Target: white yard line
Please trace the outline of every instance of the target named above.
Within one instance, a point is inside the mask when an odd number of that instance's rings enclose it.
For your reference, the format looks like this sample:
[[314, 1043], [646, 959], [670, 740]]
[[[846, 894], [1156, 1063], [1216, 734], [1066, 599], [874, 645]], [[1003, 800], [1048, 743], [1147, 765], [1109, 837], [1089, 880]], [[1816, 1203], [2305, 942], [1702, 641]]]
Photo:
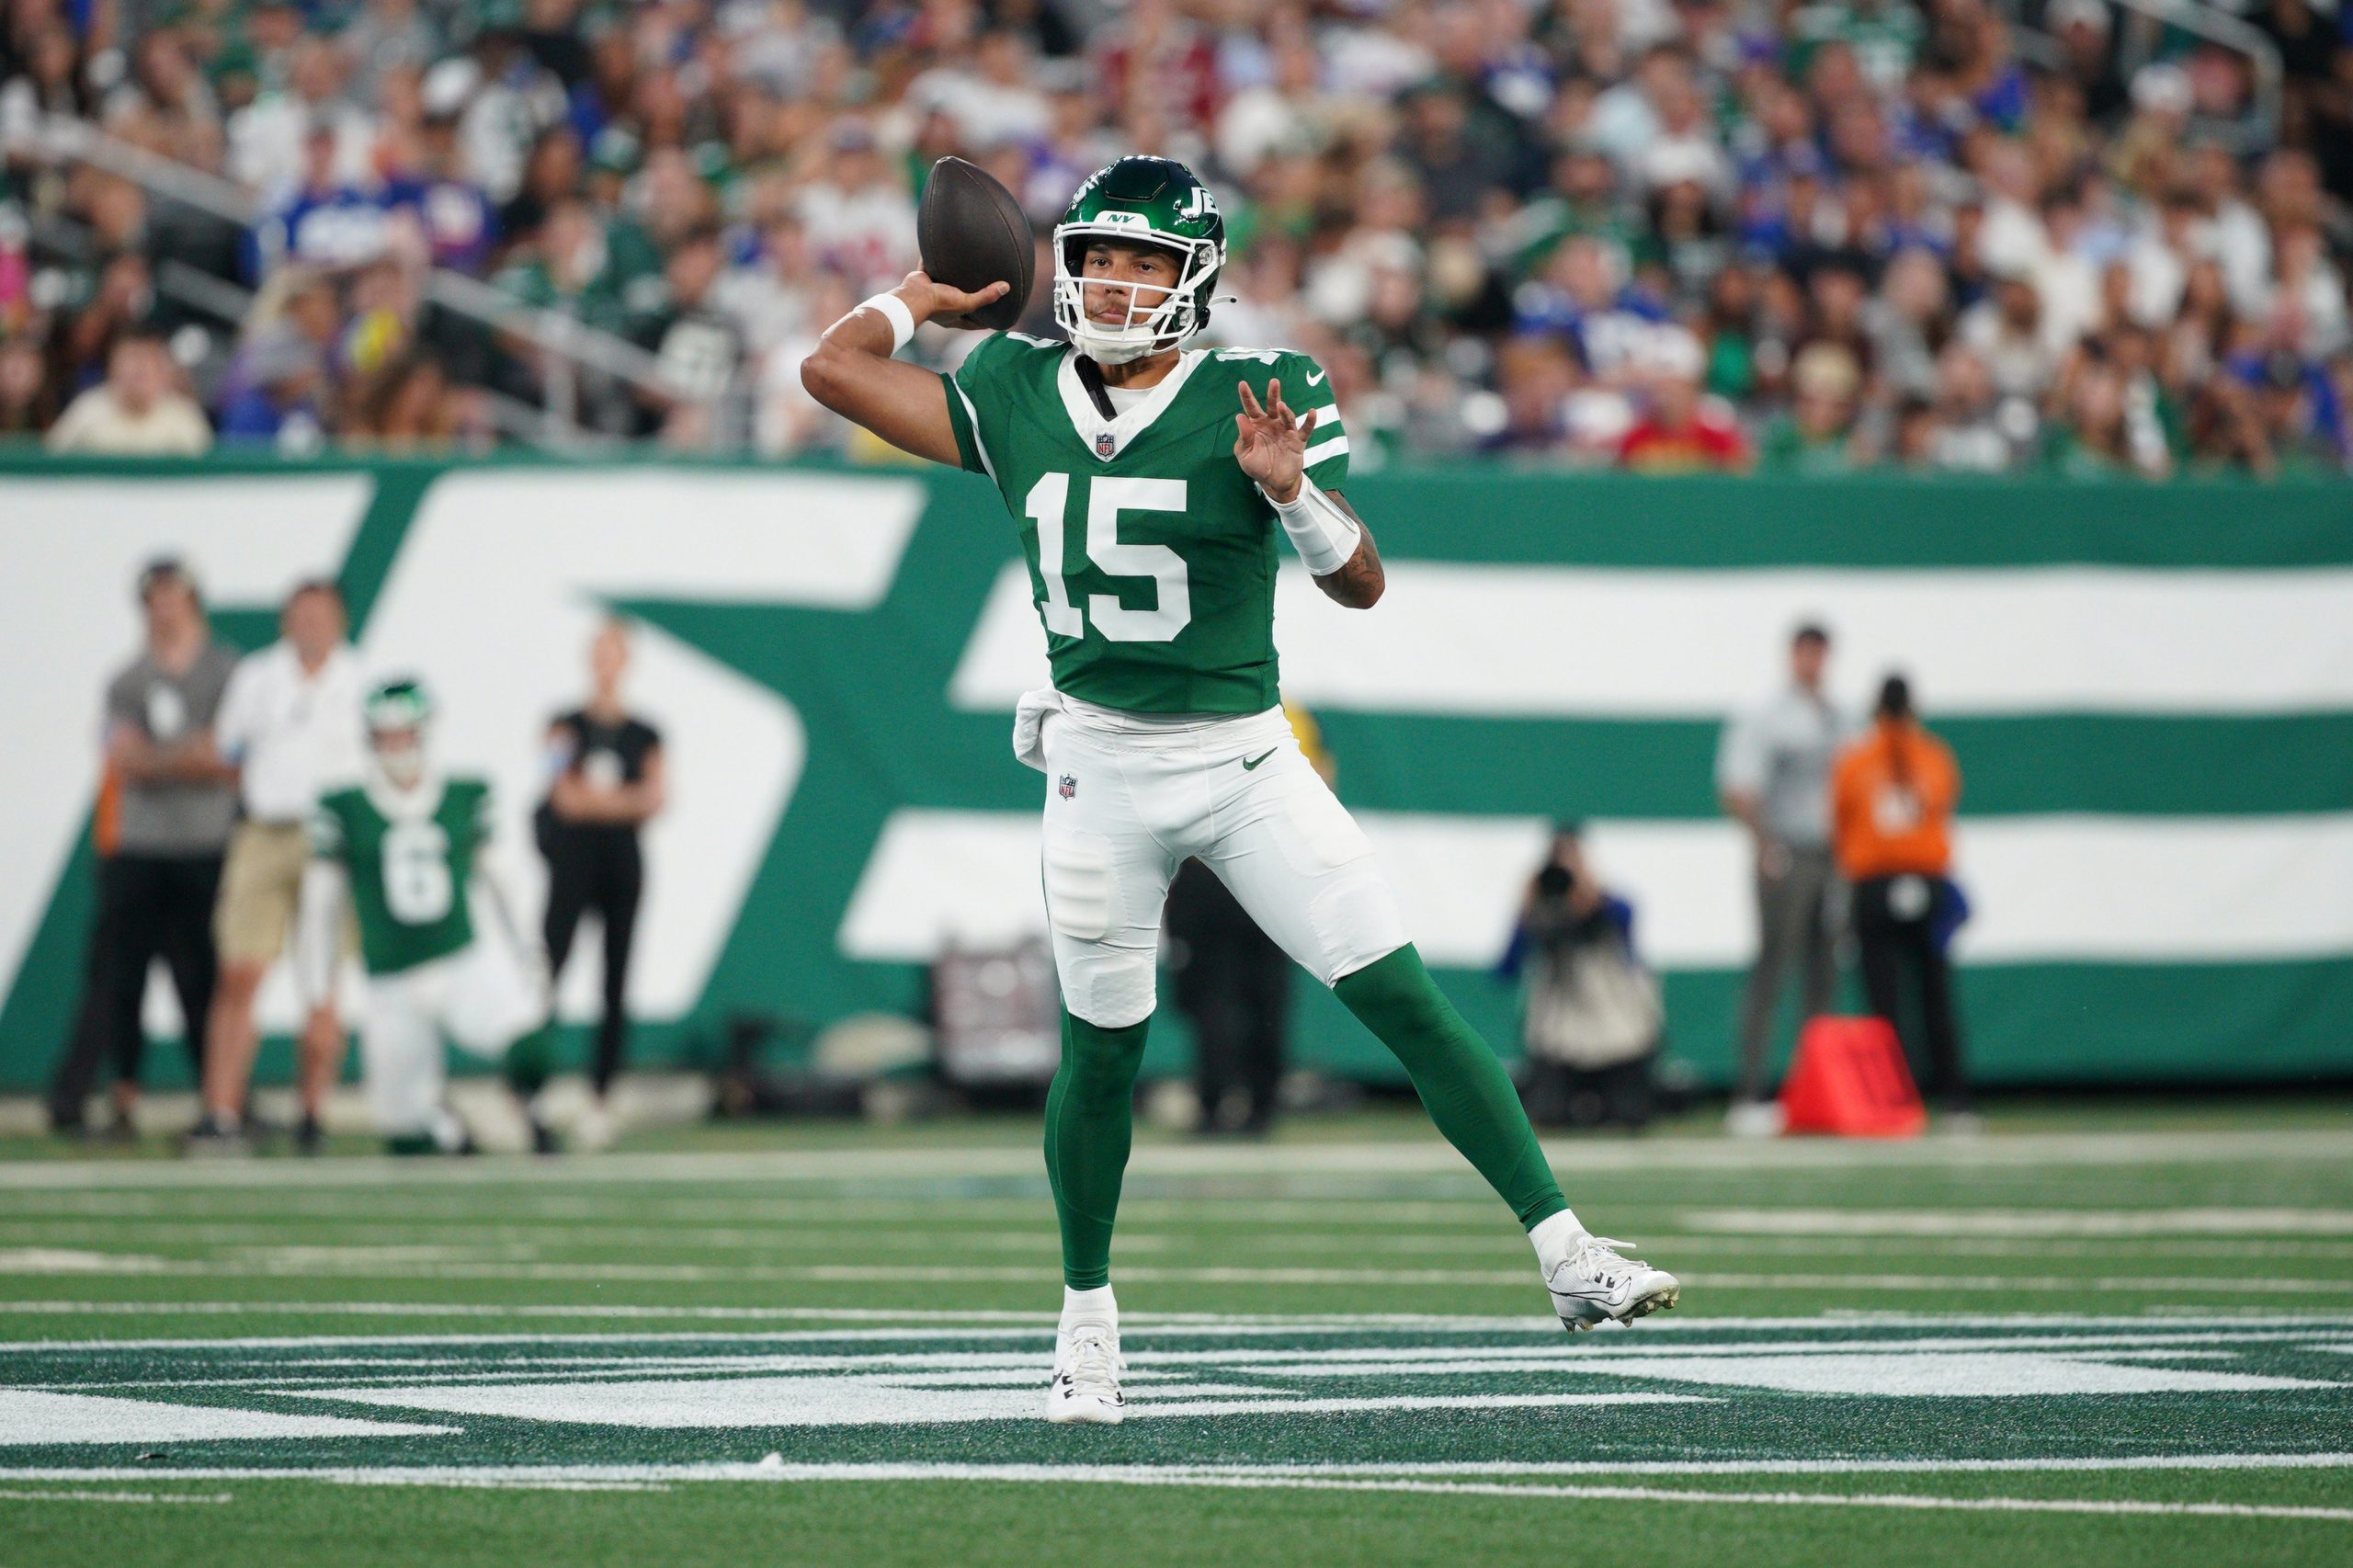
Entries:
[[[610, 1224], [575, 1219], [525, 1224], [508, 1220], [474, 1226], [408, 1220], [369, 1221], [380, 1246], [427, 1244], [384, 1241], [387, 1235], [446, 1236], [455, 1232], [467, 1240], [438, 1245], [447, 1256], [510, 1256], [543, 1261], [566, 1249], [653, 1249], [779, 1253], [831, 1251], [1029, 1253], [1051, 1251], [1058, 1244], [1050, 1225], [977, 1230], [964, 1225], [918, 1233], [878, 1232], [865, 1224], [852, 1236], [832, 1227], [782, 1220], [769, 1226], [708, 1228]], [[2353, 1240], [2215, 1239], [2166, 1233], [2160, 1228], [2096, 1239], [2057, 1232], [1995, 1238], [1979, 1233], [1943, 1237], [1926, 1230], [1847, 1236], [1814, 1233], [1742, 1234], [1679, 1231], [1675, 1225], [1643, 1225], [1639, 1228], [1652, 1250], [1685, 1256], [1718, 1253], [1885, 1257], [1893, 1252], [1943, 1257], [2108, 1258], [2149, 1257], [2353, 1259]], [[112, 1247], [161, 1244], [286, 1250], [290, 1233], [305, 1227], [278, 1222], [180, 1224], [143, 1220], [93, 1224], [88, 1219], [60, 1217], [0, 1224], [0, 1240], [29, 1244], [66, 1237]], [[1231, 1234], [1207, 1228], [1177, 1235], [1123, 1230], [1117, 1242], [1122, 1253], [1361, 1253], [1367, 1243], [1359, 1226], [1345, 1230]], [[1508, 1232], [1460, 1216], [1437, 1232], [1387, 1228], [1378, 1243], [1384, 1254], [1498, 1258], [1517, 1255], [1519, 1244]], [[351, 1220], [318, 1221], [309, 1228], [348, 1234]], [[365, 1256], [371, 1247], [347, 1247], [351, 1256]], [[1479, 1218], [1489, 1219], [1492, 1206], [1482, 1204]]]
[[1433, 1479], [1528, 1475], [1824, 1475], [2353, 1470], [2353, 1451], [2052, 1457], [1990, 1460], [1908, 1458], [1816, 1460], [1600, 1461], [1521, 1464], [1506, 1461], [1438, 1461], [1385, 1464], [1238, 1464], [1104, 1465], [892, 1461], [786, 1462], [774, 1456], [761, 1461], [725, 1461], [456, 1466], [444, 1465], [346, 1467], [259, 1466], [188, 1467], [160, 1472], [153, 1467], [30, 1467], [0, 1471], [17, 1483], [100, 1483], [167, 1479], [220, 1482], [260, 1480], [431, 1485], [558, 1481], [640, 1483], [833, 1481], [1061, 1482], [1064, 1480], [1165, 1482], [1235, 1476], [1283, 1480]]
[[2329, 1209], [2197, 1207], [2148, 1209], [1917, 1209], [1870, 1210], [1808, 1207], [1686, 1210], [1677, 1215], [1677, 1226], [1690, 1232], [1725, 1232], [1752, 1236], [1923, 1237], [1943, 1242], [1960, 1236], [2117, 1238], [2275, 1234], [2295, 1237], [2353, 1235], [2353, 1210]]
[[[1020, 1337], [1041, 1334], [1053, 1323], [1051, 1312], [905, 1309], [674, 1307], [601, 1304], [518, 1306], [370, 1301], [297, 1302], [138, 1302], [71, 1301], [0, 1301], [0, 1314], [113, 1315], [440, 1316], [526, 1319], [819, 1322], [856, 1325], [903, 1324], [921, 1326], [756, 1331], [695, 1330], [569, 1333], [360, 1334], [0, 1341], [0, 1354], [165, 1349], [278, 1350], [377, 1346], [419, 1347], [505, 1345], [723, 1344]], [[2221, 1318], [2202, 1310], [2194, 1314], [1971, 1313], [1847, 1312], [1805, 1316], [1653, 1317], [1636, 1331], [1642, 1338], [1784, 1331], [1849, 1333], [1877, 1329], [2114, 1331], [2143, 1344], [2171, 1337], [2165, 1325], [2183, 1322], [2182, 1343], [2228, 1342], [2240, 1337], [2291, 1337], [2353, 1328], [2353, 1312], [2244, 1312]], [[1254, 1336], [1302, 1333], [1360, 1334], [1393, 1333], [1523, 1334], [1537, 1339], [1556, 1338], [1560, 1325], [1545, 1315], [1172, 1313], [1126, 1312], [1122, 1324], [1158, 1335]]]
[[1889, 1494], [1733, 1493], [1628, 1486], [1528, 1485], [1484, 1483], [1327, 1480], [1238, 1475], [1146, 1482], [1137, 1478], [1120, 1478], [1127, 1484], [1195, 1485], [1223, 1488], [1398, 1493], [1730, 1506], [1856, 1507], [1958, 1511], [2204, 1517], [2353, 1522], [2353, 1508], [2088, 1499], [2051, 1499]]
[[155, 1504], [226, 1504], [233, 1500], [232, 1494], [174, 1494], [74, 1491], [51, 1489], [11, 1488], [0, 1490], [0, 1500], [151, 1505]]
[[[1729, 1341], [1673, 1335], [1614, 1336], [1608, 1341], [1567, 1342], [1555, 1335], [1529, 1345], [1368, 1346], [1164, 1349], [1150, 1346], [1162, 1334], [1131, 1323], [1130, 1378], [1141, 1381], [1190, 1376], [1187, 1369], [1228, 1367], [1271, 1378], [1450, 1376], [1493, 1372], [1593, 1372], [1626, 1376], [1677, 1375], [1677, 1366], [1740, 1358], [1949, 1357], [1957, 1354], [2056, 1351], [2105, 1362], [2224, 1360], [2249, 1345], [2283, 1343], [2353, 1353], [2353, 1339], [2324, 1341], [2306, 1330]], [[894, 1338], [1024, 1340], [1040, 1347], [1014, 1350], [888, 1350], [851, 1353], [836, 1348], [796, 1354], [749, 1348], [725, 1353], [649, 1355], [620, 1348], [639, 1342], [620, 1337], [592, 1355], [243, 1357], [201, 1376], [15, 1383], [11, 1387], [34, 1392], [88, 1392], [100, 1390], [252, 1387], [290, 1390], [390, 1382], [439, 1387], [560, 1376], [574, 1381], [700, 1372], [733, 1375], [819, 1372], [884, 1378], [893, 1384], [1033, 1382], [1045, 1334], [1042, 1328], [978, 1335], [901, 1335]], [[1216, 1392], [1257, 1394], [1267, 1391], [1254, 1386]], [[830, 1346], [841, 1336], [813, 1336]], [[777, 1336], [810, 1344], [813, 1336]]]
[[[1559, 1141], [1545, 1147], [1556, 1168], [1563, 1170], [1780, 1170], [1930, 1167], [2175, 1165], [2245, 1161], [2340, 1162], [2353, 1157], [2353, 1132], [2323, 1130], [2018, 1134], [1968, 1141], [1879, 1142], [1801, 1139], [1752, 1143], [1708, 1136], [1656, 1138], [1631, 1144]], [[325, 1158], [304, 1163], [301, 1177], [305, 1187], [538, 1184], [736, 1183], [780, 1179], [842, 1180], [1036, 1175], [1039, 1156], [1028, 1144], [970, 1147], [865, 1147], [816, 1150], [608, 1154], [590, 1164], [495, 1157], [438, 1165], [377, 1157]], [[1358, 1173], [1390, 1175], [1462, 1171], [1459, 1154], [1434, 1138], [1233, 1148], [1151, 1144], [1137, 1151], [1129, 1170], [1137, 1175]], [[289, 1178], [277, 1161], [188, 1165], [167, 1161], [47, 1160], [0, 1164], [0, 1189], [170, 1188], [282, 1187]]]
[[[449, 1261], [362, 1247], [299, 1249], [278, 1256], [182, 1260], [148, 1255], [36, 1249], [0, 1253], [0, 1278], [117, 1276], [142, 1278], [256, 1278], [672, 1283], [1034, 1283], [1046, 1275], [1028, 1266], [851, 1264], [803, 1265]], [[1921, 1292], [1926, 1291], [2353, 1296], [2353, 1280], [2245, 1274], [2198, 1276], [1952, 1275], [1931, 1273], [1746, 1273], [1680, 1269], [1687, 1289]], [[1358, 1267], [1122, 1266], [1120, 1278], [1131, 1282], [1364, 1288], [1369, 1276]], [[1380, 1285], [1527, 1290], [1537, 1282], [1529, 1269], [1382, 1269], [1374, 1276]]]

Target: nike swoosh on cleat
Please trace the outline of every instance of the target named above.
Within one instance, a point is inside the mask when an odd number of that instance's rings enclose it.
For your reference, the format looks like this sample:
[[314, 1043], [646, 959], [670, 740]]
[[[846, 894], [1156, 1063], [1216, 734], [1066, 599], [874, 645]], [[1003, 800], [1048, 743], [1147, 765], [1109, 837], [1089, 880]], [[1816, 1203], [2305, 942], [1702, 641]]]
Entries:
[[1256, 757], [1244, 760], [1243, 765], [1245, 770], [1253, 770], [1274, 754], [1274, 750], [1279, 748], [1269, 748], [1269, 750]]

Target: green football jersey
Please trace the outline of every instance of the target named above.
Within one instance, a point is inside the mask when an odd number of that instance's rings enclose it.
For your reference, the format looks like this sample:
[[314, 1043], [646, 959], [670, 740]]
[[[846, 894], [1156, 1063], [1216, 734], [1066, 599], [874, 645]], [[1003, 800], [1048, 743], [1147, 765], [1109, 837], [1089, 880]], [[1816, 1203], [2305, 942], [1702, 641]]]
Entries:
[[1057, 690], [1112, 709], [1152, 713], [1262, 712], [1279, 701], [1273, 621], [1279, 526], [1272, 508], [1233, 458], [1242, 381], [1264, 402], [1272, 380], [1295, 415], [1317, 412], [1306, 455], [1308, 478], [1328, 492], [1346, 481], [1348, 444], [1326, 375], [1308, 356], [1286, 351], [1187, 350], [1169, 375], [1129, 410], [1106, 420], [1077, 375], [1075, 349], [1017, 333], [985, 338], [947, 381], [948, 405], [964, 468], [991, 477], [1017, 523]]
[[370, 788], [350, 788], [324, 795], [313, 822], [313, 852], [346, 869], [364, 965], [370, 974], [392, 974], [460, 951], [473, 939], [467, 895], [478, 849], [488, 835], [488, 784], [477, 779], [452, 777], [408, 800]]

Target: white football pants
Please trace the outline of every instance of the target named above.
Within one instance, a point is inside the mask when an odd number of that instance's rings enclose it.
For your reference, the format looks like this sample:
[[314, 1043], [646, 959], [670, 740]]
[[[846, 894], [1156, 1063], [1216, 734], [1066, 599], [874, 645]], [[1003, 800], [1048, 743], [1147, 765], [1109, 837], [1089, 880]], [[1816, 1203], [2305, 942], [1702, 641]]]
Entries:
[[1222, 881], [1260, 928], [1326, 986], [1405, 945], [1406, 932], [1368, 839], [1304, 756], [1282, 710], [1174, 726], [1063, 700], [1048, 705], [1040, 738], [1047, 782], [1042, 847], [1044, 890], [1064, 1005], [1075, 1016], [1104, 1028], [1133, 1026], [1153, 1011], [1162, 911], [1176, 869], [1197, 856]]
[[505, 943], [479, 937], [461, 951], [393, 974], [368, 976], [359, 1031], [365, 1092], [380, 1133], [391, 1138], [431, 1132], [441, 1116], [447, 1079], [444, 1039], [474, 1055], [497, 1061], [514, 1040], [539, 1026], [546, 1017], [543, 998]]

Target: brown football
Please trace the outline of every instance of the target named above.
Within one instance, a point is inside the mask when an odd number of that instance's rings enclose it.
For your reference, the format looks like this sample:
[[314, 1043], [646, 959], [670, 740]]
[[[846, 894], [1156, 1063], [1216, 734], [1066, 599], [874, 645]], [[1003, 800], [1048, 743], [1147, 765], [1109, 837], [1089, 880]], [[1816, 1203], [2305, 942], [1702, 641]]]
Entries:
[[1006, 329], [1017, 324], [1027, 305], [1034, 280], [1035, 251], [1031, 226], [1014, 196], [990, 174], [970, 162], [950, 155], [935, 164], [924, 189], [917, 214], [918, 242], [924, 270], [935, 280], [969, 292], [1003, 279], [1012, 285], [1006, 296], [966, 317], [972, 324], [991, 330]]

